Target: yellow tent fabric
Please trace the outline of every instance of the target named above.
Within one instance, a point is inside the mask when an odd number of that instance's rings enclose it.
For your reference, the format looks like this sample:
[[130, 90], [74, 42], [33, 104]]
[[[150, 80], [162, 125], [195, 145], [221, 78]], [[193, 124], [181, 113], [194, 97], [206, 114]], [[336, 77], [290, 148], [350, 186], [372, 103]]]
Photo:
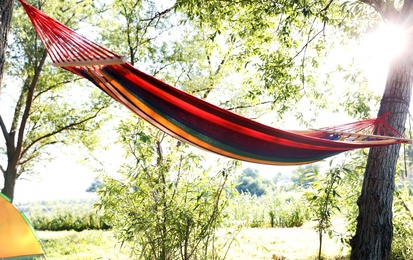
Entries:
[[10, 201], [8, 197], [1, 193], [0, 194], [0, 259], [33, 259], [44, 258], [44, 253], [39, 240], [33, 228], [24, 214], [19, 211]]

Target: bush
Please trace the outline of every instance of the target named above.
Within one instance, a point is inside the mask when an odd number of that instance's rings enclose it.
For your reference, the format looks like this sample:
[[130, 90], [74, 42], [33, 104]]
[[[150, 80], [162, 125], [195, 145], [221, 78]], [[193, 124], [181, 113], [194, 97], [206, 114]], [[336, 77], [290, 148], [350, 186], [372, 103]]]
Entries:
[[395, 191], [394, 203], [394, 207], [393, 224], [394, 225], [392, 249], [391, 255], [391, 259], [413, 259], [413, 250], [411, 246], [413, 243], [413, 200], [410, 194], [411, 190], [410, 191], [409, 185], [404, 185]]
[[188, 146], [168, 137], [161, 133], [139, 122], [133, 126], [128, 123], [121, 127], [122, 142], [126, 149], [129, 162], [124, 164], [119, 172], [123, 179], [109, 177], [105, 178], [103, 187], [98, 191], [100, 201], [98, 207], [103, 211], [105, 219], [111, 224], [117, 238], [121, 244], [130, 246], [132, 258], [149, 259], [215, 259], [223, 250], [220, 245], [216, 243], [216, 231], [220, 227], [224, 217], [222, 213], [226, 203], [227, 193], [232, 191], [227, 184], [227, 178], [237, 167], [237, 161], [227, 161], [228, 164], [216, 165], [218, 172], [214, 173], [202, 167], [203, 158], [191, 152]]

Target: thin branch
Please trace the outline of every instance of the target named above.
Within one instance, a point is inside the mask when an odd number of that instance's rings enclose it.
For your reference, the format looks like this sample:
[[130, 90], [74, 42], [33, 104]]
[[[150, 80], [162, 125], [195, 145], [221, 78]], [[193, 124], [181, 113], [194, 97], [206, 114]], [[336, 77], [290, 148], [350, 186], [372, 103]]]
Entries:
[[11, 141], [10, 138], [10, 137], [7, 132], [7, 129], [1, 115], [0, 116], [0, 126], [4, 137], [6, 141], [6, 143]]
[[309, 44], [316, 39], [319, 35], [320, 34], [324, 31], [324, 28], [319, 31], [312, 37], [307, 42], [296, 54], [291, 60], [293, 60], [298, 56], [307, 48], [308, 48]]
[[334, 1], [335, 0], [330, 0], [330, 2], [319, 12], [321, 13], [322, 12], [326, 12]]
[[161, 18], [170, 12], [174, 9], [175, 9], [176, 5], [176, 4], [172, 6], [173, 7], [168, 8], [161, 12], [156, 12], [154, 17], [143, 19], [140, 21], [149, 22], [148, 24], [151, 24], [156, 18], [159, 22], [160, 18]]
[[251, 105], [242, 105], [234, 107], [228, 108], [226, 109], [229, 110], [232, 111], [230, 110], [240, 109], [244, 109], [254, 107], [260, 105], [268, 104], [270, 103], [274, 103], [274, 101], [264, 101], [257, 104]]
[[53, 145], [58, 143], [60, 142], [54, 141], [50, 141], [52, 142], [45, 143], [42, 145], [36, 148], [34, 152], [33, 150], [32, 156], [26, 158], [25, 160], [19, 161], [18, 165], [21, 166], [36, 158], [38, 155], [38, 154], [36, 155], [35, 153], [43, 148], [47, 146]]
[[163, 66], [158, 67], [155, 69], [154, 70], [152, 74], [153, 77], [154, 75], [154, 77], [164, 69], [173, 64], [168, 63], [166, 64], [161, 65]]
[[19, 161], [18, 165], [20, 166], [24, 165], [30, 161], [31, 161], [37, 157], [39, 155], [33, 155], [29, 157], [25, 160]]
[[[45, 50], [38, 66], [37, 66], [35, 70], [35, 74], [31, 83], [27, 96], [25, 109], [22, 117], [18, 134], [18, 138], [16, 148], [16, 154], [20, 154], [22, 149], [24, 138], [24, 133], [29, 116], [31, 107], [32, 105], [34, 93], [35, 88], [39, 79], [42, 68], [45, 62], [47, 56], [47, 52]], [[16, 155], [15, 161], [16, 159], [15, 163], [16, 165], [18, 159]]]
[[41, 91], [38, 91], [36, 95], [34, 96], [33, 100], [36, 100], [38, 97], [47, 92], [64, 84], [66, 84], [78, 81], [83, 79], [84, 78], [77, 77], [77, 78], [69, 80], [65, 80], [61, 82], [59, 82]]
[[[309, 44], [308, 45], [310, 38], [310, 34], [314, 27], [314, 25], [316, 21], [317, 17], [314, 17], [313, 21], [310, 27], [307, 39], [307, 43], [304, 47], [303, 53], [302, 64], [302, 88], [305, 89], [305, 69], [304, 71], [306, 59], [306, 55]], [[323, 25], [323, 28], [316, 36], [323, 31], [324, 31], [325, 27]], [[331, 0], [330, 4], [332, 2]]]
[[[308, 36], [307, 42], [306, 43], [291, 60], [293, 60], [303, 52], [303, 51], [306, 52], [306, 50], [312, 41], [314, 41], [321, 33], [325, 31], [326, 23], [324, 20], [323, 24], [323, 28], [319, 31], [312, 37]], [[319, 14], [327, 12], [334, 0], [330, 0], [328, 4], [321, 10], [320, 10]], [[313, 28], [317, 17], [315, 17], [311, 25], [310, 31], [310, 33]]]
[[66, 130], [69, 130], [90, 120], [97, 117], [97, 115], [103, 110], [103, 106], [102, 108], [99, 108], [98, 111], [96, 111], [94, 115], [88, 117], [78, 122], [74, 122], [54, 131], [40, 137], [36, 139], [27, 146], [21, 153], [20, 159], [21, 158], [27, 153], [29, 149], [37, 143], [46, 138], [53, 136]]

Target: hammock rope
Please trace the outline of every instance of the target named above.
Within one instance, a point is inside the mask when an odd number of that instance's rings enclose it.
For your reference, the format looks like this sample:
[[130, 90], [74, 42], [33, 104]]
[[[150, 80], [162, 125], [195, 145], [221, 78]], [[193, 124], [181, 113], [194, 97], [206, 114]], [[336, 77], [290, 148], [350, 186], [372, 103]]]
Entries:
[[40, 10], [33, 8], [24, 1], [21, 1], [22, 4], [31, 21], [47, 50], [52, 61], [55, 66], [64, 67], [64, 66], [89, 65], [120, 64], [125, 63], [126, 59], [99, 45], [76, 33], [72, 30], [58, 21], [50, 19], [50, 17], [44, 15]]
[[161, 81], [135, 68], [124, 60], [126, 59], [76, 33], [72, 30], [24, 1], [20, 0], [30, 19], [45, 46], [54, 65], [60, 67], [87, 79], [116, 100], [128, 108], [137, 115], [171, 136], [195, 146], [234, 159], [257, 163], [275, 165], [296, 165], [314, 162], [349, 150], [390, 145], [411, 142], [385, 122], [386, 114], [378, 118], [360, 121], [342, 125], [302, 131], [286, 131], [265, 125], [241, 116], [206, 102]]

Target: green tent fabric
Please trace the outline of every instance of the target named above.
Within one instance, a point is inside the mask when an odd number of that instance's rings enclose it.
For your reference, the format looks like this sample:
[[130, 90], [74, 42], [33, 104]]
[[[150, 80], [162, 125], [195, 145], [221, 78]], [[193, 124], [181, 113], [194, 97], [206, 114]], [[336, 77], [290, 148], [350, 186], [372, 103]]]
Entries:
[[15, 207], [7, 196], [1, 193], [0, 194], [0, 259], [17, 259], [21, 260], [36, 259], [41, 259], [45, 257], [40, 241], [26, 216]]

